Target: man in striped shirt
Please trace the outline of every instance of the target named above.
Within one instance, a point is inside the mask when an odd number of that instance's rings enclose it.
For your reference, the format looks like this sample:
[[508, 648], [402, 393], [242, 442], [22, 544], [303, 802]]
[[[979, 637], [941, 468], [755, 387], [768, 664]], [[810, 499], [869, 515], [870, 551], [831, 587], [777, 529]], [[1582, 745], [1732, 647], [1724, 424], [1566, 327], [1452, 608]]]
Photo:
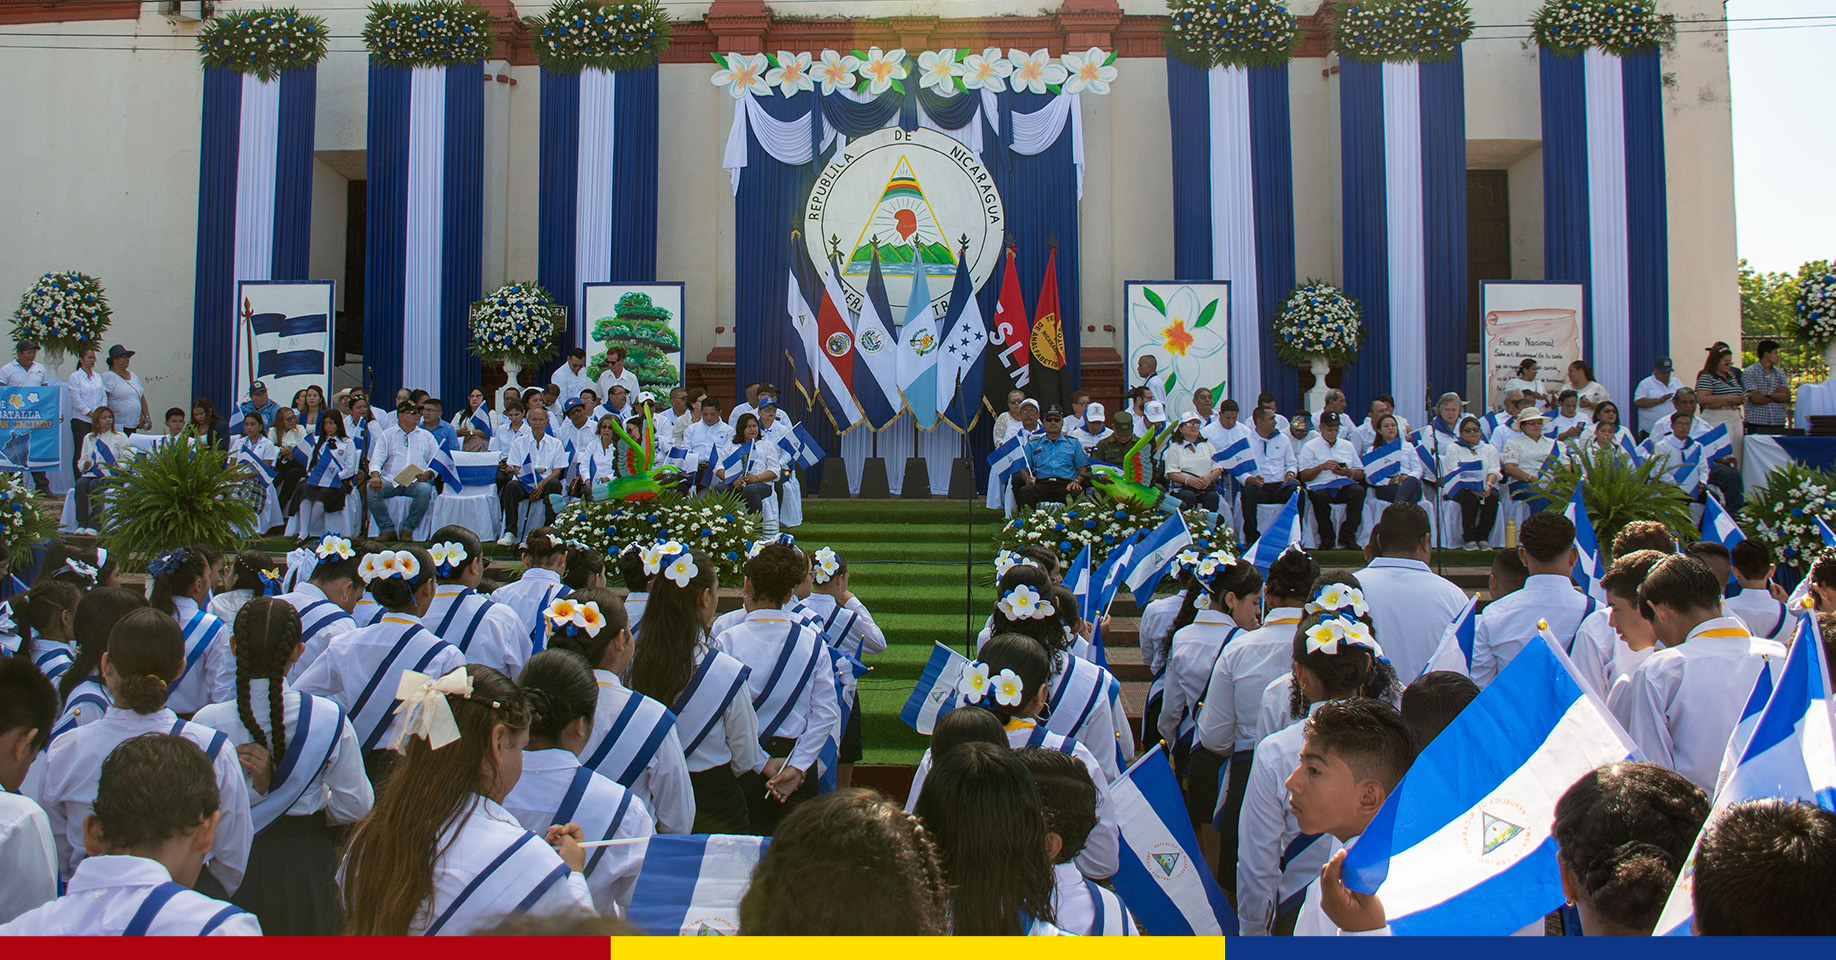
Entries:
[[1747, 402], [1744, 413], [1746, 434], [1781, 434], [1787, 424], [1786, 405], [1790, 399], [1790, 382], [1784, 371], [1778, 367], [1780, 344], [1775, 340], [1768, 339], [1758, 342], [1757, 349], [1758, 360], [1743, 371], [1742, 380], [1747, 392]]

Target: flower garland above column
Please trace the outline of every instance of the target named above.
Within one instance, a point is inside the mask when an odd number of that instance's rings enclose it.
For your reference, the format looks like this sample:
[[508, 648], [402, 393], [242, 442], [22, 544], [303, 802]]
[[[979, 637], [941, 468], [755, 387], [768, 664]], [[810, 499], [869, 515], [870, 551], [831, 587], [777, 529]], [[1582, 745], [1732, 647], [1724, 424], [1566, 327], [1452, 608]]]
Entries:
[[1622, 56], [1650, 52], [1674, 36], [1674, 16], [1660, 12], [1654, 3], [1622, 0], [1548, 0], [1532, 18], [1533, 34], [1538, 46], [1566, 56], [1577, 55], [1591, 48]]
[[484, 61], [491, 53], [495, 42], [491, 15], [475, 4], [462, 0], [424, 0], [414, 3], [372, 3], [363, 33], [366, 48], [373, 58], [385, 65], [395, 67], [439, 67]]
[[991, 47], [978, 52], [955, 48], [923, 52], [912, 58], [902, 47], [886, 51], [877, 46], [844, 54], [826, 49], [818, 55], [780, 51], [775, 54], [710, 54], [720, 68], [710, 79], [737, 99], [745, 95], [770, 96], [774, 90], [785, 97], [820, 86], [824, 95], [847, 91], [857, 96], [877, 97], [890, 90], [902, 96], [907, 93], [906, 82], [916, 70], [921, 88], [945, 99], [966, 91], [1002, 92], [1010, 89], [1041, 94], [1107, 94], [1119, 71], [1113, 66], [1118, 54], [1094, 47], [1053, 58], [1044, 47], [1031, 53], [1012, 48], [1004, 58], [999, 48]]
[[612, 72], [635, 70], [652, 66], [668, 46], [672, 35], [669, 16], [655, 0], [559, 0], [541, 17], [530, 18], [533, 48], [542, 67], [555, 74], [577, 73], [588, 67]]
[[1467, 3], [1454, 0], [1362, 0], [1338, 9], [1333, 31], [1333, 48], [1343, 57], [1363, 63], [1396, 62], [1445, 62], [1456, 57], [1460, 45], [1472, 35], [1474, 24]]
[[1227, 66], [1253, 67], [1283, 65], [1290, 60], [1299, 41], [1295, 18], [1279, 0], [1232, 0], [1221, 4], [1214, 0], [1169, 0], [1169, 17], [1163, 39], [1169, 54], [1197, 67]]
[[220, 67], [240, 73], [254, 74], [264, 81], [274, 79], [282, 69], [310, 67], [323, 59], [327, 51], [328, 31], [323, 18], [302, 14], [295, 8], [264, 8], [225, 14], [208, 20], [199, 32], [198, 45], [203, 64], [207, 69]]

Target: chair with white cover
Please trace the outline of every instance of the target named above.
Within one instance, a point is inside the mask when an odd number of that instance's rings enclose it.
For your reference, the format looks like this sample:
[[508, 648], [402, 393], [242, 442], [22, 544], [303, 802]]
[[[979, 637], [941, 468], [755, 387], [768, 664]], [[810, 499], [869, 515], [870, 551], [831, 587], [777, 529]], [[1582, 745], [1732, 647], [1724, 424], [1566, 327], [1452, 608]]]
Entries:
[[778, 520], [780, 527], [795, 527], [803, 524], [802, 493], [800, 478], [798, 471], [793, 468], [786, 470], [786, 481], [778, 490]]
[[[496, 540], [503, 534], [503, 512], [496, 485], [500, 456], [492, 451], [478, 452], [452, 452], [451, 457], [462, 487], [449, 486], [435, 496], [429, 509], [424, 525], [430, 532], [449, 525], [458, 525], [471, 530], [483, 540]], [[423, 539], [417, 530], [417, 539]]]
[[[399, 530], [401, 524], [405, 519], [412, 504], [411, 497], [396, 497], [385, 502], [385, 508], [395, 528]], [[421, 522], [412, 533], [411, 540], [418, 542], [426, 542], [433, 530], [438, 528], [431, 523], [434, 513], [431, 501], [430, 505]], [[373, 537], [381, 531], [376, 530], [374, 521], [366, 507], [363, 511], [364, 529], [367, 535]], [[439, 498], [436, 494], [435, 501]]]

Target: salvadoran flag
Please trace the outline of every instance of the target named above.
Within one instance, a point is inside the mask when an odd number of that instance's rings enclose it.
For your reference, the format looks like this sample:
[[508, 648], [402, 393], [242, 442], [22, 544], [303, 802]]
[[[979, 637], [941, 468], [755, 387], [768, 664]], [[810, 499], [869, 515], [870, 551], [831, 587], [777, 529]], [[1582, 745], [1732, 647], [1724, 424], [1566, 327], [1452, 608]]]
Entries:
[[1362, 835], [1348, 848], [1343, 879], [1350, 889], [1381, 896], [1392, 931], [1398, 935], [1508, 935], [1564, 904], [1551, 828], [1556, 802], [1577, 780], [1596, 767], [1632, 757], [1636, 748], [1596, 696], [1579, 683], [1559, 645], [1543, 631], [1421, 754]]
[[739, 905], [749, 886], [751, 873], [770, 841], [767, 837], [720, 835], [654, 835], [645, 842], [642, 866], [633, 888], [632, 898], [626, 919], [651, 936], [733, 936], [739, 934]]
[[1576, 527], [1575, 544], [1579, 559], [1571, 573], [1571, 577], [1581, 589], [1603, 605], [1607, 603], [1606, 590], [1600, 585], [1608, 567], [1601, 553], [1596, 535], [1584, 502], [1584, 484], [1578, 482], [1563, 515]]
[[1201, 853], [1182, 796], [1162, 746], [1156, 745], [1126, 770], [1110, 787], [1120, 840], [1119, 863], [1112, 880], [1114, 888], [1146, 930], [1154, 936], [1228, 935], [1238, 933], [1238, 920]]
[[1362, 465], [1366, 475], [1366, 482], [1374, 486], [1383, 484], [1402, 470], [1403, 458], [1411, 451], [1406, 451], [1402, 439], [1375, 447], [1363, 458]]
[[1470, 677], [1476, 631], [1477, 597], [1475, 593], [1445, 630], [1440, 643], [1423, 668], [1422, 674], [1439, 671], [1453, 672]]
[[990, 468], [986, 506], [990, 509], [1002, 509], [1003, 497], [1012, 477], [1028, 465], [1023, 443], [1017, 431], [985, 458]]
[[1183, 515], [1175, 513], [1135, 544], [1128, 562], [1128, 568], [1122, 579], [1134, 595], [1144, 603], [1160, 580], [1165, 576], [1169, 562], [1182, 550], [1191, 545], [1193, 541]]
[[1300, 494], [1298, 489], [1283, 507], [1274, 520], [1244, 552], [1243, 557], [1251, 562], [1266, 575], [1274, 560], [1300, 539], [1299, 512]]
[[[1806, 801], [1826, 810], [1836, 810], [1836, 723], [1832, 717], [1829, 689], [1829, 674], [1815, 616], [1801, 616], [1796, 634], [1775, 686], [1753, 725], [1735, 766], [1723, 769], [1709, 819], [1711, 825], [1722, 810], [1736, 803], [1769, 798]], [[1700, 835], [1681, 871], [1654, 933], [1666, 936], [1691, 935], [1693, 875]], [[1769, 671], [1762, 671], [1755, 687], [1767, 684]], [[1742, 736], [1738, 725], [1734, 737]]]
[[464, 485], [453, 462], [451, 452], [441, 447], [436, 447], [427, 467], [448, 485], [447, 486], [455, 491], [462, 490]]
[[1259, 468], [1248, 437], [1242, 437], [1214, 454], [1212, 458], [1215, 464], [1222, 468], [1234, 478], [1241, 480], [1256, 473]]
[[966, 657], [940, 643], [936, 643], [916, 687], [901, 711], [901, 719], [921, 734], [930, 735], [937, 719], [957, 705], [956, 689], [963, 671], [970, 663]]

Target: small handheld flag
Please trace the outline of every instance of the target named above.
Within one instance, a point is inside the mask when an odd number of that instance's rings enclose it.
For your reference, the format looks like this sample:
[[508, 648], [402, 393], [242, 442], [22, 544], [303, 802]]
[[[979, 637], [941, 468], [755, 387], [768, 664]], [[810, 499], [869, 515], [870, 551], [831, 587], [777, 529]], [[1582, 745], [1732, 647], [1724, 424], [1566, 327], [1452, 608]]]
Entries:
[[901, 719], [921, 734], [930, 735], [937, 719], [957, 706], [956, 688], [963, 671], [971, 663], [966, 657], [937, 642], [916, 686], [901, 712]]
[[1238, 919], [1203, 858], [1181, 793], [1162, 746], [1156, 745], [1133, 764], [1110, 786], [1121, 846], [1117, 870], [1112, 879], [1116, 890], [1149, 933], [1158, 936], [1224, 935], [1238, 933]]
[[1572, 572], [1572, 578], [1580, 588], [1601, 604], [1607, 604], [1606, 591], [1600, 584], [1606, 573], [1606, 567], [1591, 520], [1587, 511], [1584, 498], [1584, 484], [1578, 482], [1563, 515], [1575, 526], [1575, 545], [1579, 559]]
[[1402, 470], [1404, 456], [1409, 452], [1405, 450], [1402, 440], [1399, 438], [1386, 444], [1374, 447], [1363, 459], [1363, 468], [1366, 474], [1366, 481], [1374, 486], [1383, 484]]
[[1475, 593], [1445, 630], [1441, 641], [1423, 669], [1422, 673], [1441, 671], [1453, 672], [1470, 677], [1476, 632], [1477, 598]]
[[648, 838], [626, 919], [651, 936], [731, 936], [739, 934], [739, 904], [749, 887], [751, 874], [769, 842], [769, 838], [725, 835], [658, 835]]
[[1127, 571], [1122, 578], [1135, 596], [1145, 602], [1166, 572], [1168, 564], [1180, 551], [1191, 545], [1193, 541], [1182, 514], [1174, 513], [1137, 543], [1132, 551]]
[[1213, 455], [1214, 463], [1226, 470], [1232, 477], [1241, 480], [1256, 473], [1259, 468], [1247, 436], [1232, 443]]
[[1300, 493], [1297, 489], [1269, 526], [1250, 547], [1244, 551], [1243, 557], [1247, 559], [1266, 575], [1271, 565], [1279, 556], [1300, 539], [1299, 516]]

